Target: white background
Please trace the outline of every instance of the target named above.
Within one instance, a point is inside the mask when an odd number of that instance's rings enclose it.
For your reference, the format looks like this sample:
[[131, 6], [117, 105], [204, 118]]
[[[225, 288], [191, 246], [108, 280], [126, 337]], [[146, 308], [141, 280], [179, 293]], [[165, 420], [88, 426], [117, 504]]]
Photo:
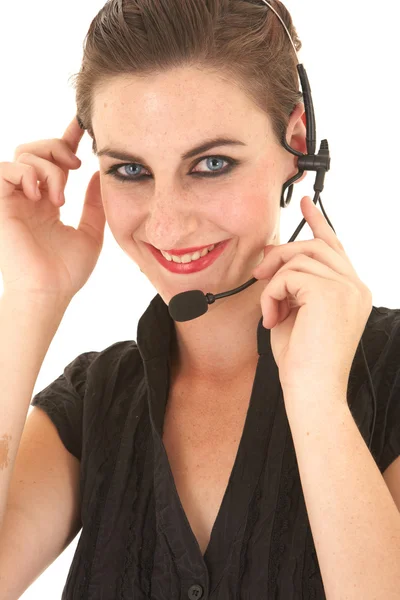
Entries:
[[[398, 281], [399, 239], [398, 141], [399, 125], [397, 94], [398, 84], [398, 46], [396, 42], [400, 9], [396, 1], [385, 2], [383, 11], [375, 1], [363, 0], [341, 3], [316, 0], [287, 0], [286, 5], [291, 13], [303, 45], [299, 60], [306, 68], [312, 89], [317, 123], [317, 150], [321, 139], [328, 139], [332, 156], [331, 170], [326, 177], [322, 199], [326, 212], [356, 271], [372, 292], [374, 306], [400, 307], [400, 287]], [[18, 145], [36, 140], [60, 137], [76, 112], [74, 91], [67, 78], [79, 71], [84, 38], [91, 21], [105, 2], [94, 0], [70, 0], [61, 4], [50, 0], [3, 2], [0, 11], [1, 92], [0, 97], [0, 161], [12, 161], [14, 150]], [[73, 299], [47, 353], [34, 389], [36, 394], [62, 373], [65, 366], [79, 354], [91, 350], [102, 350], [116, 341], [135, 339], [138, 320], [157, 291], [117, 244], [107, 226], [103, 250], [95, 269], [87, 284]], [[77, 153], [83, 164], [79, 170], [70, 173], [66, 189], [66, 203], [61, 209], [61, 218], [66, 225], [78, 226], [86, 187], [93, 173], [98, 170], [98, 160], [91, 152], [91, 139], [86, 132]], [[25, 600], [60, 598], [79, 538], [79, 534], [66, 550], [30, 587], [21, 597]], [[281, 213], [281, 243], [287, 243], [302, 219], [299, 200], [305, 195], [313, 195], [314, 174], [308, 173], [306, 180], [295, 186], [291, 206]], [[296, 241], [312, 239], [311, 229], [306, 224]]]

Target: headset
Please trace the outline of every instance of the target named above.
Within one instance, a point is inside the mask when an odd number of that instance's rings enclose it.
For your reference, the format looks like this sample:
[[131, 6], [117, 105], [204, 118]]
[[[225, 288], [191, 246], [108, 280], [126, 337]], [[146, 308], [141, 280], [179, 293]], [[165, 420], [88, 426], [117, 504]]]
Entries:
[[[328, 223], [336, 234], [336, 232], [327, 215], [324, 209], [320, 195], [323, 190], [324, 186], [325, 173], [330, 169], [330, 160], [329, 145], [327, 140], [322, 140], [318, 156], [315, 156], [316, 138], [316, 122], [311, 90], [307, 74], [303, 65], [299, 62], [296, 48], [288, 30], [284, 22], [278, 13], [266, 0], [262, 0], [275, 14], [279, 19], [283, 26], [290, 40], [297, 58], [297, 68], [301, 83], [304, 101], [306, 117], [306, 131], [307, 153], [306, 155], [292, 148], [287, 144], [286, 137], [286, 131], [282, 138], [282, 145], [290, 152], [299, 157], [298, 163], [299, 173], [292, 178], [283, 185], [281, 200], [281, 207], [286, 208], [289, 204], [291, 200], [293, 189], [293, 183], [301, 177], [305, 170], [316, 171], [316, 180], [314, 186], [315, 195], [313, 201], [315, 205], [319, 201], [323, 213]], [[361, 336], [360, 344], [369, 384], [373, 399], [373, 421], [370, 434], [369, 449], [372, 453], [372, 440], [376, 424], [377, 410], [377, 401], [372, 379], [365, 353], [362, 337]], [[295, 240], [306, 222], [304, 218], [288, 242], [289, 243]], [[289, 188], [287, 200], [284, 198], [284, 194], [287, 188]]]
[[[281, 208], [287, 208], [291, 201], [294, 182], [301, 178], [305, 171], [316, 171], [316, 177], [314, 188], [315, 194], [313, 200], [314, 204], [320, 203], [321, 209], [330, 227], [336, 232], [324, 209], [320, 195], [324, 188], [325, 173], [330, 170], [331, 161], [328, 141], [322, 139], [319, 152], [315, 156], [316, 142], [316, 122], [311, 90], [307, 74], [303, 65], [299, 63], [297, 51], [291, 36], [282, 18], [267, 0], [261, 0], [274, 12], [283, 26], [289, 38], [295, 52], [297, 61], [297, 67], [303, 94], [306, 117], [306, 133], [307, 155], [290, 147], [286, 140], [286, 132], [282, 135], [281, 143], [287, 151], [298, 157], [298, 173], [290, 179], [283, 185], [280, 203]], [[257, 282], [257, 278], [253, 278], [246, 283], [236, 289], [218, 294], [204, 293], [200, 290], [191, 290], [175, 295], [170, 301], [168, 307], [170, 315], [175, 321], [186, 321], [194, 319], [206, 313], [209, 305], [221, 298], [237, 294]], [[364, 350], [363, 341], [361, 336], [360, 345], [371, 391], [373, 398], [374, 407], [372, 427], [370, 433], [369, 450], [372, 451], [372, 441], [376, 423], [377, 411], [377, 401], [370, 371]], [[295, 240], [307, 221], [304, 218], [288, 242], [289, 243]], [[83, 123], [77, 114], [77, 119], [80, 126], [84, 130]], [[288, 188], [288, 193], [285, 199], [285, 193]]]

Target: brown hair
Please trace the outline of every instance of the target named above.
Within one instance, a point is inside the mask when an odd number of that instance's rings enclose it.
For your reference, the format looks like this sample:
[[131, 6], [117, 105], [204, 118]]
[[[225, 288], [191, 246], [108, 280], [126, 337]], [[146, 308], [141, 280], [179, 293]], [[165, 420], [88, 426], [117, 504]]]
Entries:
[[[286, 132], [290, 116], [299, 101], [304, 101], [299, 86], [296, 54], [280, 20], [262, 0], [108, 0], [93, 20], [85, 38], [83, 58], [80, 72], [72, 76], [76, 93], [77, 115], [93, 140], [93, 152], [97, 150], [92, 124], [94, 94], [103, 84], [109, 84], [113, 77], [126, 75], [145, 76], [164, 72], [168, 69], [179, 67], [193, 67], [217, 72], [233, 82], [262, 110], [269, 116], [274, 135], [279, 143]], [[302, 48], [289, 12], [279, 0], [268, 0], [281, 17], [291, 35], [297, 52]]]

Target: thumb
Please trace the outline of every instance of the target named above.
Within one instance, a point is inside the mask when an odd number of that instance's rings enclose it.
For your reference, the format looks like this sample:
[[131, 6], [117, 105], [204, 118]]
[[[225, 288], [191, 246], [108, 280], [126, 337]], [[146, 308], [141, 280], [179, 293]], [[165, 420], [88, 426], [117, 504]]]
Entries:
[[102, 200], [100, 180], [100, 171], [97, 171], [92, 177], [87, 187], [82, 215], [77, 229], [83, 231], [89, 235], [102, 247], [103, 242], [106, 219]]

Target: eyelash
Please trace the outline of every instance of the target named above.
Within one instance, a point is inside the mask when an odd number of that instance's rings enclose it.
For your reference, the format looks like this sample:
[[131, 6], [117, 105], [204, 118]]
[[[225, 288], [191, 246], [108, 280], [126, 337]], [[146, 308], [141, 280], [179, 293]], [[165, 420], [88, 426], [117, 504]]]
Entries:
[[[221, 159], [228, 162], [228, 166], [214, 174], [212, 172], [206, 173], [199, 172], [193, 173], [193, 176], [210, 178], [221, 176], [229, 173], [236, 165], [240, 164], [240, 161], [223, 156], [215, 155], [209, 155], [200, 159], [194, 166], [195, 167], [204, 160], [211, 158]], [[132, 165], [142, 167], [139, 163], [124, 163], [122, 164], [116, 164], [106, 171], [107, 176], [109, 174], [116, 179], [122, 182], [135, 182], [151, 176], [146, 175], [134, 176], [124, 176], [116, 172], [119, 169], [125, 166], [130, 166]]]

